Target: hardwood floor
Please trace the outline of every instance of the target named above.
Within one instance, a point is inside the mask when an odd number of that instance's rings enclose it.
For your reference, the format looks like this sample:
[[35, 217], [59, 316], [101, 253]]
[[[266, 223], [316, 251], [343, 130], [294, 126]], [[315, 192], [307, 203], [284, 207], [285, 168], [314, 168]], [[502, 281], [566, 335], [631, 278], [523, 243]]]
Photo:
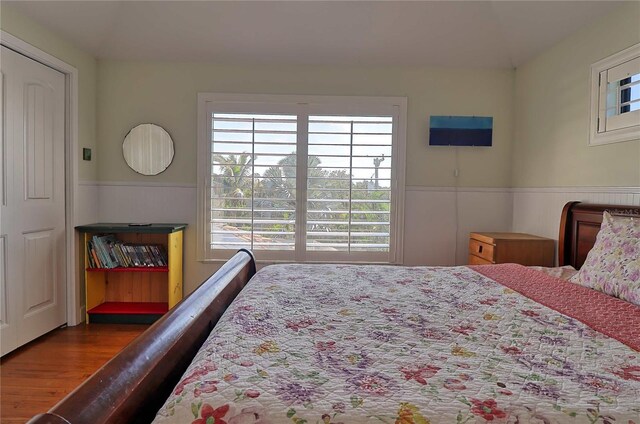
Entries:
[[82, 324], [77, 326], [58, 329], [30, 343], [7, 355], [0, 360], [0, 422], [4, 424], [23, 423], [36, 414], [45, 412], [81, 383], [148, 327], [143, 325], [92, 324], [88, 325]]

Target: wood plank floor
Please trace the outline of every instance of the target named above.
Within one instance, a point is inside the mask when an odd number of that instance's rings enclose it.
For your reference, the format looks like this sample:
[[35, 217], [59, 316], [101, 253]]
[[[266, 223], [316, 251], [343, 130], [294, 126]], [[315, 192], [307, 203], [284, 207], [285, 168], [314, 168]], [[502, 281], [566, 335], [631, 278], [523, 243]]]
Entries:
[[143, 325], [92, 324], [88, 325], [82, 324], [77, 326], [58, 329], [30, 343], [7, 355], [0, 360], [0, 422], [4, 424], [23, 423], [38, 413], [45, 412], [81, 383], [148, 327]]

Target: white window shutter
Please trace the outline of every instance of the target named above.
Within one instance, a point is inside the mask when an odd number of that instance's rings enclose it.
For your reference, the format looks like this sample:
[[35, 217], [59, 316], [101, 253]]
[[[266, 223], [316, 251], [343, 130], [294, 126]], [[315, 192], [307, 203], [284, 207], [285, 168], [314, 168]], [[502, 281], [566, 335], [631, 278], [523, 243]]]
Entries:
[[275, 250], [293, 250], [295, 246], [296, 170], [296, 115], [223, 114], [213, 113], [212, 118], [212, 140], [211, 145], [212, 159], [211, 228], [211, 246], [215, 249], [236, 249], [244, 247], [256, 250], [266, 249]]
[[612, 68], [607, 71], [607, 82], [610, 83], [619, 81], [640, 73], [640, 57], [630, 60]]
[[307, 212], [307, 251], [368, 252], [388, 252], [390, 247], [391, 181], [393, 126], [393, 117], [324, 115], [309, 117], [309, 128]]
[[403, 172], [396, 169], [404, 164], [404, 129], [398, 129], [401, 121], [406, 126], [406, 98], [384, 98], [301, 96], [264, 96], [213, 94], [200, 94], [199, 99], [199, 173], [205, 183], [199, 186], [199, 224], [202, 228], [199, 244], [204, 260], [220, 260], [230, 257], [239, 247], [255, 250], [261, 260], [274, 261], [396, 262], [402, 259], [402, 203], [404, 184]]

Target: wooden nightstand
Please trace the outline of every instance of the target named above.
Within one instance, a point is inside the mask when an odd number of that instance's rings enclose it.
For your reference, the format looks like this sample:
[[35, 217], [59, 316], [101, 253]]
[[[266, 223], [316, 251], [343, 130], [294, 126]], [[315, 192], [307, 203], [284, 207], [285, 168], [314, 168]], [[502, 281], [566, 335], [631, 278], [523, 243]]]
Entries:
[[470, 234], [469, 247], [469, 264], [474, 265], [502, 263], [516, 263], [524, 265], [529, 265], [546, 266], [550, 267], [554, 266], [554, 240], [533, 235], [520, 233], [484, 232], [475, 232]]

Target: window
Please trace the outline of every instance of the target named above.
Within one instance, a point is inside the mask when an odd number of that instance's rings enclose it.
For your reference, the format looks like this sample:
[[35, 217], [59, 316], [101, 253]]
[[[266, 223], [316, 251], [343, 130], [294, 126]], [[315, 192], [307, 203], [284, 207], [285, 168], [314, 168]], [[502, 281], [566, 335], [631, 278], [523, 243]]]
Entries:
[[199, 94], [199, 230], [199, 252], [202, 260], [228, 259], [240, 248], [251, 248], [261, 260], [363, 262], [401, 263], [402, 259], [402, 235], [406, 98], [300, 96], [264, 96], [213, 94]]
[[591, 128], [590, 144], [595, 145], [630, 140], [640, 138], [640, 43], [592, 65]]

